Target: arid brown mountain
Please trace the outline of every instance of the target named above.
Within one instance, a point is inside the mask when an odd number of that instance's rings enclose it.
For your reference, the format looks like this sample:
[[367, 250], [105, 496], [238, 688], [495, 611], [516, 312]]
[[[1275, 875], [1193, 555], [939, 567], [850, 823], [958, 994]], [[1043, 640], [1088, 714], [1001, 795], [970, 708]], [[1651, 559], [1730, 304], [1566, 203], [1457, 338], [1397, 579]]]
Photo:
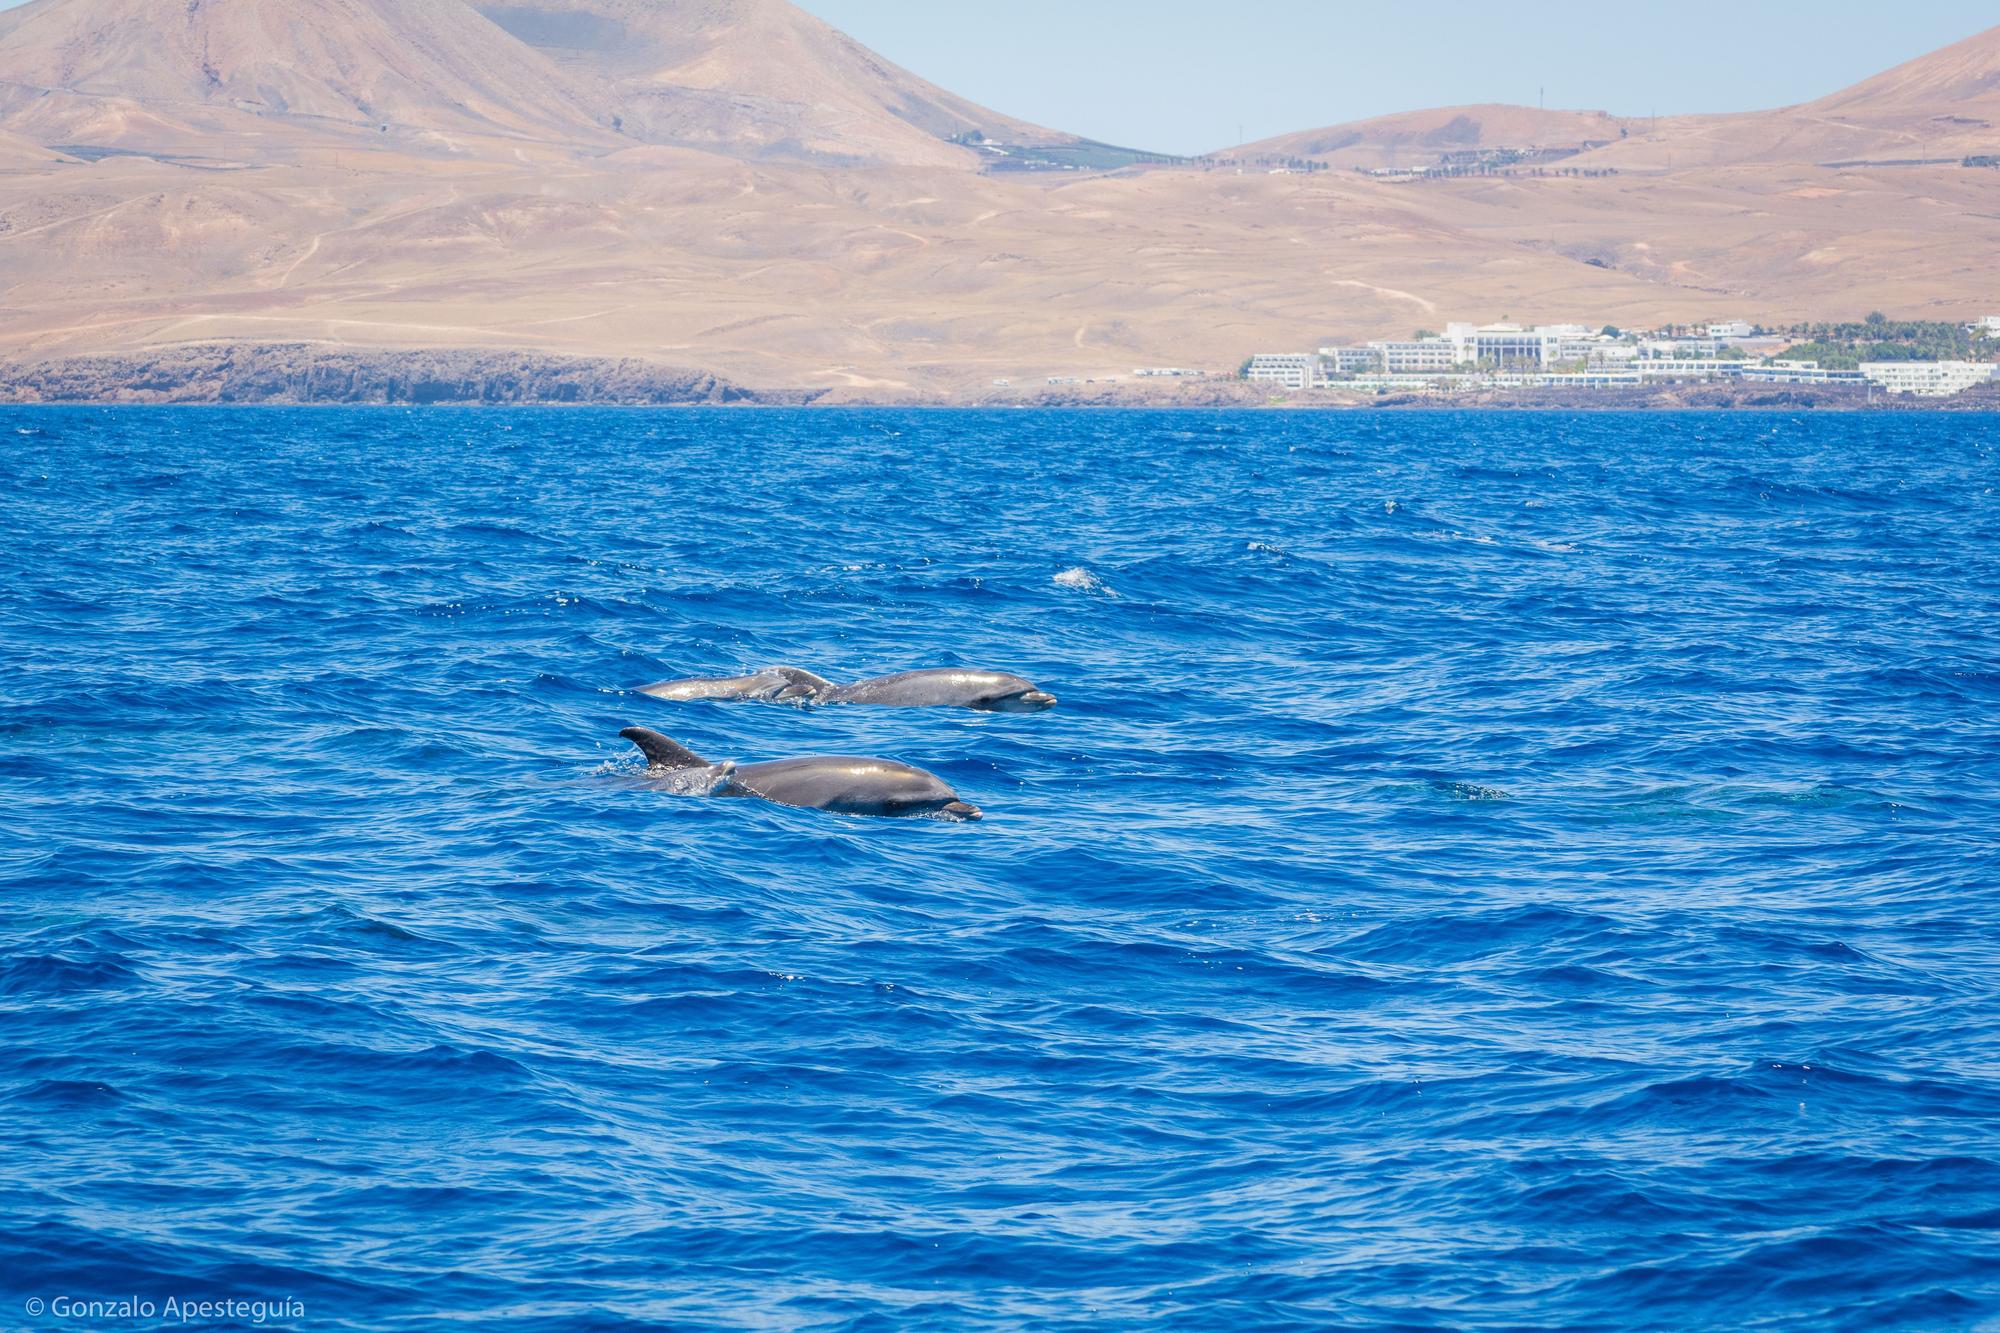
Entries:
[[256, 160], [266, 148], [282, 152], [287, 139], [323, 134], [391, 137], [407, 145], [463, 151], [470, 141], [608, 142], [612, 137], [584, 89], [456, 0], [36, 0], [0, 14], [0, 112], [10, 129], [40, 140], [131, 150], [174, 150], [231, 160]]
[[1040, 144], [1071, 142], [1073, 137], [1026, 124], [963, 100], [889, 63], [831, 27], [781, 0], [478, 0], [478, 10], [503, 29], [612, 98], [621, 130], [644, 140], [764, 158], [789, 158], [826, 164], [863, 164], [977, 168], [981, 154], [950, 142], [974, 134], [990, 139]]
[[1821, 116], [1839, 116], [1882, 125], [1944, 123], [1953, 133], [1974, 129], [1992, 131], [2000, 122], [2000, 26], [1917, 59], [1807, 106], [1806, 110]]
[[836, 400], [1001, 397], [1052, 377], [1104, 380], [1149, 365], [1232, 371], [1246, 354], [1499, 317], [1639, 325], [1722, 317], [1778, 322], [1888, 312], [1953, 318], [2000, 312], [2000, 171], [1959, 165], [2000, 147], [1989, 121], [1997, 30], [1812, 105], [1756, 115], [1650, 121], [1481, 107], [1402, 116], [1304, 137], [1286, 154], [1357, 165], [1419, 166], [1423, 154], [1538, 148], [1577, 155], [1512, 173], [1397, 181], [1346, 170], [1272, 176], [1253, 157], [1098, 172], [1055, 154], [1049, 171], [980, 169], [998, 158], [975, 140], [1075, 142], [953, 98], [776, 0], [206, 0], [36, 0], [0, 16], [0, 357], [36, 365], [32, 383], [75, 383], [50, 358], [93, 355], [92, 367], [182, 365], [177, 348], [285, 347], [284, 365], [381, 367], [403, 353], [479, 353], [478, 367], [639, 361], [684, 376]]
[[1281, 136], [1215, 154], [1216, 161], [1260, 162], [1295, 157], [1324, 161], [1333, 166], [1422, 170], [1471, 153], [1505, 150], [1576, 152], [1576, 167], [1675, 170], [1757, 162], [1818, 165], [1854, 161], [1904, 161], [2000, 154], [2000, 28], [1995, 28], [1808, 104], [1745, 114], [1620, 119], [1603, 112], [1556, 111], [1500, 104], [1416, 111]]
[[636, 143], [696, 147], [738, 156], [837, 165], [891, 165], [978, 169], [988, 155], [957, 140], [980, 139], [1040, 145], [1073, 144], [1074, 137], [1016, 121], [956, 97], [885, 61], [783, 0], [371, 0], [36, 0], [0, 16], [0, 117], [42, 141], [242, 161], [245, 147], [280, 150], [284, 139], [383, 135], [407, 151], [515, 155], [522, 143], [608, 148]]
[[1946, 162], [2000, 154], [2000, 28], [1995, 28], [1805, 105], [1746, 115], [1677, 117], [1660, 121], [1657, 131], [1608, 148], [1599, 156], [1598, 163], [1647, 170], [1680, 170], [1766, 164], [1783, 168], [1798, 163], [1834, 170], [1853, 164], [1909, 164], [1929, 161]]

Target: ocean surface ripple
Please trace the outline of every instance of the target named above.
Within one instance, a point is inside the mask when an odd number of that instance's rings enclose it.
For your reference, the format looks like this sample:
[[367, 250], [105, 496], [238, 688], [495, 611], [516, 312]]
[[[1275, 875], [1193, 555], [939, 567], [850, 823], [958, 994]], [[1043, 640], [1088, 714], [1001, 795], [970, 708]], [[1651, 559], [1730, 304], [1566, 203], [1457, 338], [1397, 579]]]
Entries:
[[[63, 1327], [28, 1302], [119, 1298], [296, 1301], [310, 1329], [1513, 1327], [1980, 1327], [2000, 1312], [2000, 422], [1980, 416], [7, 409], [0, 519], [0, 1327]], [[716, 759], [879, 753], [933, 770], [988, 813], [984, 824], [867, 820], [657, 791], [617, 731], [638, 722]], [[654, 679], [780, 663], [843, 679], [936, 664], [1018, 671], [1062, 698], [1048, 715], [663, 703], [631, 692]]]

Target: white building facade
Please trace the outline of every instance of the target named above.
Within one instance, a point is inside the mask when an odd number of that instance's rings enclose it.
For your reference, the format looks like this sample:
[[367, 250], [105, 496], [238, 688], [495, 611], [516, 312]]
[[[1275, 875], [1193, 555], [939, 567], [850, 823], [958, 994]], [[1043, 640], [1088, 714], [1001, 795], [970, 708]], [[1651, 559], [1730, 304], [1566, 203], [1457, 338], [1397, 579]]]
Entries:
[[1369, 349], [1380, 354], [1382, 371], [1393, 375], [1449, 373], [1460, 366], [1460, 357], [1454, 343], [1443, 339], [1432, 338], [1415, 341], [1370, 343]]
[[1651, 358], [1632, 362], [1640, 378], [1652, 380], [1704, 380], [1738, 376], [1743, 373], [1747, 363], [1739, 360]]
[[1863, 362], [1859, 371], [1865, 379], [1893, 394], [1932, 397], [1948, 397], [1995, 379], [2000, 367], [1992, 364], [1957, 361], [1934, 362]]
[[1745, 365], [1741, 372], [1742, 378], [1752, 382], [1786, 384], [1861, 384], [1865, 382], [1861, 372], [1829, 369], [1812, 360], [1776, 360], [1768, 363]]
[[1720, 339], [1704, 337], [1700, 338], [1655, 338], [1643, 339], [1639, 344], [1642, 355], [1648, 357], [1674, 359], [1713, 359], [1721, 349]]
[[1383, 356], [1376, 346], [1324, 347], [1319, 350], [1323, 373], [1334, 375], [1352, 375], [1381, 370], [1383, 366]]
[[1284, 354], [1261, 354], [1251, 357], [1244, 377], [1252, 382], [1272, 383], [1288, 389], [1303, 390], [1315, 387], [1318, 381], [1318, 357], [1310, 353]]

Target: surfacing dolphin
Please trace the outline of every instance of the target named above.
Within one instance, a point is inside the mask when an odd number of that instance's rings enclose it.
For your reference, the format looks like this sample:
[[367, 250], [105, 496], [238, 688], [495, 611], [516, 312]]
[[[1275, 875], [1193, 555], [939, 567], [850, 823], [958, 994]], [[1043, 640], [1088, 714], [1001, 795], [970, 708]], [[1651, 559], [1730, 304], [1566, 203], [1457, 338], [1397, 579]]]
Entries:
[[736, 700], [822, 704], [854, 704], [903, 707], [960, 707], [989, 712], [1038, 712], [1054, 707], [1058, 699], [1020, 676], [996, 672], [950, 668], [919, 670], [874, 678], [843, 686], [797, 668], [778, 666], [740, 677], [678, 679], [641, 688], [640, 693], [667, 700]]
[[693, 777], [699, 789], [715, 795], [756, 797], [782, 805], [825, 810], [836, 813], [883, 817], [929, 817], [951, 821], [981, 820], [983, 812], [963, 800], [938, 777], [908, 765], [883, 759], [828, 756], [789, 759], [743, 765], [710, 763], [660, 733], [635, 726], [619, 733], [643, 751], [651, 777]]
[[720, 678], [691, 678], [644, 686], [639, 692], [657, 698], [674, 701], [723, 700], [743, 700], [765, 702], [811, 702], [823, 692], [834, 688], [831, 683], [810, 673], [787, 667], [772, 667], [750, 675]]

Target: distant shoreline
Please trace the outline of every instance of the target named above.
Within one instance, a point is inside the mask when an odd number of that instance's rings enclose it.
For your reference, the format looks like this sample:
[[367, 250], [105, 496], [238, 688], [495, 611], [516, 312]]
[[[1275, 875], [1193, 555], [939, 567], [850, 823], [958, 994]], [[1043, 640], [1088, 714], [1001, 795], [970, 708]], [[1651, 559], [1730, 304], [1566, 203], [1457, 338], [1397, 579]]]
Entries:
[[1120, 382], [968, 395], [917, 394], [873, 396], [851, 390], [750, 388], [706, 372], [631, 358], [568, 357], [520, 351], [359, 349], [287, 342], [283, 344], [217, 344], [0, 362], [0, 406], [758, 407], [1129, 410], [1686, 412], [1691, 411], [2000, 412], [2000, 385], [1984, 386], [1947, 398], [1892, 396], [1859, 385], [1793, 386], [1729, 383], [1658, 384], [1637, 388], [1484, 390], [1472, 393], [1367, 395], [1329, 390], [1278, 393], [1237, 379], [1191, 379], [1144, 385]]
[[0, 403], [12, 405], [179, 406], [207, 405], [490, 406], [565, 405], [590, 406], [805, 405], [818, 396], [811, 392], [749, 390], [709, 373], [632, 358], [565, 357], [530, 352], [474, 349], [418, 350], [340, 348], [308, 343], [204, 344], [138, 351], [0, 362]]

